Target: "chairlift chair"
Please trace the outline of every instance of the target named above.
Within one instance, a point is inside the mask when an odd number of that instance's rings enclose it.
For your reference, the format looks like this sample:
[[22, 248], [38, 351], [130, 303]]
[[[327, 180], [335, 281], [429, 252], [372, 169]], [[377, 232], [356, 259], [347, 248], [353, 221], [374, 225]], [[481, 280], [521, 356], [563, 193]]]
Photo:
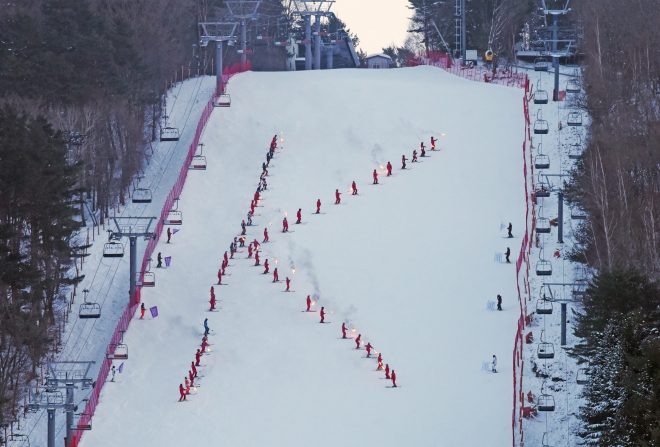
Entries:
[[104, 244], [103, 253], [103, 257], [112, 258], [124, 257], [124, 247], [122, 243], [116, 242], [109, 242]]
[[536, 58], [534, 62], [534, 70], [537, 71], [548, 71], [548, 61], [544, 58]]
[[552, 395], [545, 394], [541, 394], [538, 398], [537, 411], [545, 411], [550, 412], [555, 411], [555, 401]]
[[133, 190], [132, 201], [134, 203], [152, 203], [152, 194], [150, 190], [145, 188], [137, 188]]
[[213, 107], [230, 107], [231, 105], [231, 98], [229, 94], [225, 93], [222, 93], [214, 96], [212, 101]]
[[587, 368], [579, 368], [577, 372], [576, 377], [576, 381], [578, 385], [585, 385], [588, 381], [588, 372]]
[[587, 285], [585, 284], [580, 284], [578, 285], [574, 285], [572, 289], [572, 294], [579, 302], [586, 294], [586, 289]]
[[91, 414], [80, 414], [77, 422], [73, 424], [70, 428], [71, 430], [82, 431], [92, 430]]
[[80, 305], [79, 312], [79, 318], [83, 319], [100, 318], [101, 314], [101, 306], [97, 303], [93, 303], [85, 302]]
[[534, 98], [533, 100], [534, 104], [548, 104], [549, 98], [548, 94], [546, 90], [538, 89], [538, 87], [536, 91], [534, 94]]
[[116, 359], [120, 360], [124, 360], [128, 359], [128, 348], [126, 344], [122, 343], [118, 343], [114, 344], [109, 344], [106, 353], [106, 358], [112, 360]]
[[567, 82], [566, 91], [568, 93], [580, 93], [581, 89], [579, 84], [576, 79], [571, 79]]
[[573, 127], [582, 126], [582, 117], [580, 113], [581, 112], [574, 111], [573, 112], [569, 112], [567, 120], [567, 125]]
[[180, 131], [176, 128], [175, 128], [167, 126], [166, 127], [162, 127], [160, 131], [160, 140], [161, 142], [168, 141], [178, 141], [180, 137], [179, 132]]
[[537, 348], [537, 355], [539, 359], [554, 359], [554, 348], [553, 344], [545, 341], [544, 332], [546, 331], [542, 331], [541, 336], [541, 340]]
[[549, 439], [549, 434], [546, 432], [544, 432], [542, 439], [542, 443], [541, 447], [552, 447], [549, 443], [548, 445]]
[[182, 212], [177, 210], [171, 210], [163, 221], [164, 225], [182, 225]]
[[536, 233], [546, 234], [551, 232], [551, 228], [549, 219], [544, 217], [538, 217], [537, 216], [535, 229]]
[[537, 261], [536, 268], [536, 272], [537, 276], [551, 276], [552, 274], [552, 266], [551, 262], [543, 259], [539, 259], [541, 260]]
[[577, 220], [585, 220], [587, 216], [583, 209], [577, 206], [578, 205], [574, 205], [570, 207], [571, 213], [571, 218]]
[[535, 196], [541, 198], [550, 197], [550, 185], [546, 177], [545, 181], [539, 171], [537, 182], [537, 187], [535, 191]]
[[547, 299], [539, 299], [538, 301], [537, 299], [536, 309], [536, 313], [538, 314], [545, 315], [549, 315], [553, 313], [553, 308], [552, 301]]
[[548, 121], [541, 118], [540, 113], [540, 108], [537, 113], [537, 117], [534, 123], [534, 128], [533, 126], [534, 134], [548, 134], [549, 132], [549, 126]]
[[195, 155], [192, 160], [190, 165], [189, 166], [189, 170], [206, 170], [207, 165], [206, 158], [205, 156], [201, 155]]
[[155, 287], [155, 272], [146, 271], [142, 273], [143, 277], [143, 278], [141, 283], [137, 282], [139, 281], [140, 273], [136, 274], [137, 277], [136, 280], [137, 285], [140, 285], [144, 287]]
[[535, 156], [534, 163], [534, 165], [535, 169], [549, 169], [550, 167], [550, 160], [549, 156], [541, 153], [539, 153], [539, 154]]

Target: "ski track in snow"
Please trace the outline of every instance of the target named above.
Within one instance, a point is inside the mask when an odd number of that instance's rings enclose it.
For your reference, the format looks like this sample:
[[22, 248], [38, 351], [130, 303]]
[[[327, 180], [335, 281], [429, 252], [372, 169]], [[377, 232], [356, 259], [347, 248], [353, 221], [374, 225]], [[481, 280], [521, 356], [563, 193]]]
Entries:
[[[493, 262], [492, 252], [517, 251], [521, 240], [503, 241], [499, 229], [500, 220], [512, 221], [515, 234], [525, 226], [520, 149], [523, 126], [521, 90], [466, 81], [429, 66], [394, 70], [343, 70], [290, 73], [245, 73], [231, 79], [232, 108], [214, 110], [203, 137], [208, 170], [191, 172], [180, 200], [184, 223], [171, 244], [160, 243], [156, 250], [172, 258], [172, 267], [157, 271], [157, 287], [141, 291], [146, 307], [158, 305], [160, 317], [133, 322], [124, 339], [132, 353], [119, 382], [104, 388], [94, 419], [94, 429], [83, 436], [82, 445], [192, 445], [212, 440], [223, 445], [339, 445], [349, 441], [383, 445], [505, 445], [511, 442], [511, 354], [518, 315], [514, 267]], [[214, 288], [221, 312], [208, 313], [209, 288], [217, 281], [217, 270], [232, 238], [239, 235], [272, 135], [284, 138], [269, 171], [273, 174], [250, 232], [257, 238], [267, 226], [274, 240], [261, 246], [261, 260], [279, 268], [281, 281], [289, 275], [294, 292], [283, 294], [284, 283], [274, 283], [241, 254], [235, 257], [230, 286]], [[179, 387], [201, 342], [203, 318], [210, 318], [212, 351], [202, 359], [204, 382], [189, 403], [177, 404]], [[373, 361], [340, 340], [341, 321], [348, 321], [397, 373], [400, 390], [388, 390]], [[396, 168], [402, 154], [409, 158], [422, 140], [429, 147], [430, 129], [439, 140], [431, 158], [388, 179], [378, 165], [391, 161]], [[292, 234], [280, 233], [285, 210], [291, 218], [300, 207], [307, 217], [320, 197], [323, 215], [311, 217]], [[328, 325], [318, 325], [318, 313], [302, 313], [307, 294], [319, 295], [315, 308], [326, 307]], [[361, 196], [342, 195], [342, 206], [334, 206], [334, 190], [347, 191], [355, 179]], [[481, 364], [495, 354], [499, 355], [499, 375], [481, 371]], [[486, 302], [502, 293], [506, 312], [486, 311]], [[382, 188], [368, 188], [374, 168], [379, 170]]]

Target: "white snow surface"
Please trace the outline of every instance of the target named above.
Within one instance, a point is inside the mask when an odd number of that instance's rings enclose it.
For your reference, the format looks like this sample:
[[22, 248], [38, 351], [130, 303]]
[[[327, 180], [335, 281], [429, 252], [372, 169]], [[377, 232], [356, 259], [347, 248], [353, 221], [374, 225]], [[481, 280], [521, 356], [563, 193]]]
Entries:
[[[511, 444], [512, 388], [512, 349], [519, 315], [514, 264], [521, 238], [507, 239], [499, 224], [513, 222], [514, 235], [522, 236], [526, 220], [521, 148], [524, 127], [521, 89], [466, 81], [429, 66], [391, 70], [349, 70], [240, 74], [229, 83], [233, 106], [214, 110], [202, 139], [209, 169], [190, 172], [180, 202], [184, 223], [169, 245], [163, 237], [156, 251], [172, 257], [171, 267], [157, 270], [157, 287], [141, 291], [146, 307], [158, 306], [159, 317], [134, 321], [124, 337], [131, 353], [115, 383], [105, 385], [90, 431], [82, 439], [83, 447], [129, 445], [336, 446], [340, 445], [499, 446]], [[284, 293], [284, 282], [276, 283], [241, 252], [230, 262], [225, 286], [215, 286], [219, 312], [208, 312], [209, 288], [216, 283], [222, 255], [239, 231], [256, 188], [271, 138], [278, 134], [278, 149], [269, 169], [268, 184], [246, 237], [261, 240], [267, 226], [271, 242], [262, 245], [261, 260], [279, 268], [280, 278], [292, 277], [292, 293]], [[204, 318], [209, 318], [211, 351], [202, 357], [197, 390], [178, 404], [178, 390], [201, 342]], [[373, 346], [398, 376], [396, 390], [352, 340], [340, 340], [343, 320]], [[318, 313], [304, 313], [306, 295], [319, 294], [315, 309], [325, 306], [328, 324], [320, 325]], [[401, 154], [409, 158], [423, 140], [429, 156], [401, 171]], [[499, 293], [504, 297], [504, 312], [487, 311], [485, 304]], [[494, 263], [492, 253], [504, 251], [510, 246], [513, 264]], [[498, 374], [482, 371], [481, 365], [498, 355]], [[292, 232], [280, 233], [286, 211]], [[302, 208], [304, 225], [294, 225], [297, 208]], [[371, 186], [373, 169], [380, 173], [380, 186]], [[342, 192], [342, 205], [333, 205], [335, 188]], [[384, 176], [387, 160], [394, 166], [394, 177]], [[430, 136], [438, 137], [437, 152], [430, 151]], [[352, 197], [348, 189], [354, 179], [360, 194]], [[314, 215], [316, 199], [322, 200], [322, 214]]]

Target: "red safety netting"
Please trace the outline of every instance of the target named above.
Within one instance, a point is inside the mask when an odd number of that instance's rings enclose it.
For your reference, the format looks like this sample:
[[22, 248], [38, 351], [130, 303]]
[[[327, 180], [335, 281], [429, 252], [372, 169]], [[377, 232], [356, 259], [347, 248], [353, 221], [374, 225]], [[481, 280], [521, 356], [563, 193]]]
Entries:
[[[534, 222], [534, 210], [532, 196], [529, 189], [533, 190], [532, 183], [532, 175], [529, 171], [533, 165], [531, 163], [531, 150], [529, 155], [530, 161], [528, 166], [527, 142], [531, 143], [530, 132], [529, 103], [531, 96], [529, 83], [527, 79], [524, 85], [525, 93], [523, 104], [525, 122], [524, 135], [524, 141], [522, 147], [525, 203], [526, 209], [525, 234], [523, 238], [519, 255], [516, 264], [516, 282], [520, 309], [520, 313], [515, 338], [512, 362], [513, 370], [513, 399], [512, 422], [512, 440], [513, 446], [523, 446], [524, 436], [522, 423], [523, 415], [524, 398], [522, 386], [524, 364], [523, 357], [523, 332], [525, 328], [527, 311], [527, 303], [531, 298], [530, 294], [529, 275], [530, 265], [529, 256], [531, 251]], [[530, 207], [532, 212], [530, 217]]]
[[437, 67], [463, 78], [478, 82], [490, 83], [521, 88], [527, 88], [529, 82], [526, 74], [522, 73], [514, 72], [508, 69], [498, 68], [493, 70], [481, 66], [463, 65], [452, 59], [450, 55], [437, 51], [430, 51], [428, 57], [412, 56], [408, 58], [407, 66], [429, 65]]
[[[209, 100], [203, 111], [196, 128], [195, 135], [188, 149], [187, 155], [178, 177], [165, 202], [160, 214], [160, 218], [154, 230], [155, 237], [148, 242], [143, 258], [138, 284], [142, 283], [146, 269], [161, 235], [163, 227], [163, 222], [172, 208], [175, 200], [179, 197], [183, 189], [188, 172], [188, 167], [196, 152], [199, 141], [213, 109], [212, 100]], [[79, 424], [84, 425], [88, 424], [95, 412], [101, 391], [105, 383], [112, 364], [110, 359], [104, 358], [101, 365], [95, 386], [83, 411]], [[140, 302], [141, 285], [136, 288], [135, 296], [131, 299], [121, 317], [111, 338], [110, 345], [115, 345], [121, 341], [123, 332], [127, 330]], [[235, 64], [231, 67], [225, 68], [222, 77], [224, 83], [236, 74], [242, 72], [239, 64]], [[74, 434], [71, 447], [77, 447], [82, 435], [82, 431]], [[110, 349], [108, 354], [114, 354]], [[249, 63], [245, 66], [249, 69]]]

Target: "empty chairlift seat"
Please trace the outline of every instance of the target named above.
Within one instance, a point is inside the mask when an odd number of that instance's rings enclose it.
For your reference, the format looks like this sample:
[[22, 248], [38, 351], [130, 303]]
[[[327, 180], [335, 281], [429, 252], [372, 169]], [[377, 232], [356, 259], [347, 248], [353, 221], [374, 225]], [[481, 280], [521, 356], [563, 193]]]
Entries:
[[533, 100], [534, 104], [548, 104], [548, 94], [546, 90], [539, 89], [538, 88], [534, 94], [534, 98]]
[[538, 217], [537, 216], [535, 229], [536, 233], [546, 234], [551, 232], [551, 228], [549, 219], [544, 217]]
[[535, 158], [534, 161], [534, 165], [535, 169], [549, 169], [550, 167], [550, 159], [548, 155], [543, 154], [539, 153]]
[[126, 344], [120, 343], [115, 344], [109, 344], [106, 353], [106, 358], [111, 360], [116, 359], [125, 360], [123, 359], [128, 359], [128, 348]]
[[133, 190], [132, 201], [134, 203], [152, 203], [152, 194], [150, 190], [145, 188], [137, 188]]
[[571, 214], [571, 219], [580, 220], [585, 220], [587, 216], [586, 215], [585, 211], [583, 209], [576, 205], [572, 205], [570, 208]]
[[80, 305], [79, 312], [79, 318], [84, 319], [100, 318], [101, 314], [101, 306], [97, 303], [84, 302]]
[[548, 61], [544, 58], [536, 58], [534, 64], [534, 70], [537, 71], [548, 71]]
[[548, 134], [549, 132], [549, 125], [547, 121], [548, 120], [538, 119], [536, 120], [535, 120], [533, 128], [534, 134]]
[[166, 225], [182, 225], [182, 212], [177, 210], [173, 210], [169, 211], [166, 217], [162, 222]]
[[116, 242], [109, 242], [104, 244], [103, 253], [103, 257], [112, 258], [124, 257], [124, 247], [122, 243]]
[[160, 141], [178, 141], [180, 137], [179, 134], [179, 130], [176, 128], [170, 127], [169, 126], [161, 128], [160, 135]]
[[588, 381], [588, 370], [585, 368], [580, 368], [582, 369], [578, 369], [576, 376], [576, 381], [578, 385], [583, 385], [587, 383]]
[[207, 164], [206, 157], [201, 155], [195, 155], [192, 160], [189, 166], [190, 171], [191, 170], [206, 170]]
[[537, 276], [551, 276], [552, 274], [552, 265], [549, 261], [542, 259], [537, 262], [536, 267], [536, 272]]
[[553, 308], [552, 301], [545, 299], [539, 299], [538, 301], [537, 299], [536, 309], [536, 313], [538, 314], [545, 315], [549, 315], [553, 313]]
[[215, 95], [213, 98], [213, 102], [212, 100], [213, 107], [230, 107], [231, 105], [231, 98], [229, 94], [223, 93], [224, 94]]
[[78, 420], [69, 428], [72, 430], [83, 431], [92, 430], [91, 414], [80, 414]]
[[581, 89], [581, 88], [577, 80], [578, 79], [571, 79], [567, 82], [566, 91], [568, 93], [580, 93]]
[[582, 117], [580, 113], [581, 112], [574, 111], [573, 112], [569, 112], [567, 120], [567, 125], [573, 127], [582, 126]]
[[555, 411], [555, 401], [553, 396], [546, 394], [541, 394], [538, 398], [537, 411], [546, 411], [550, 412]]
[[155, 272], [145, 271], [143, 274], [143, 278], [141, 283], [139, 282], [139, 278], [140, 274], [138, 274], [138, 278], [136, 279], [137, 283], [137, 285], [140, 285], [144, 287], [155, 287]]

